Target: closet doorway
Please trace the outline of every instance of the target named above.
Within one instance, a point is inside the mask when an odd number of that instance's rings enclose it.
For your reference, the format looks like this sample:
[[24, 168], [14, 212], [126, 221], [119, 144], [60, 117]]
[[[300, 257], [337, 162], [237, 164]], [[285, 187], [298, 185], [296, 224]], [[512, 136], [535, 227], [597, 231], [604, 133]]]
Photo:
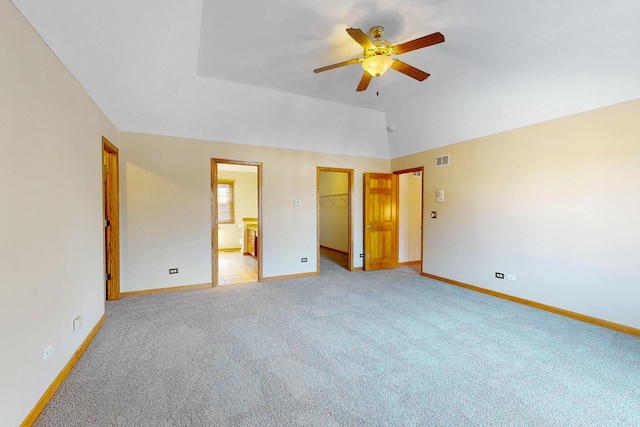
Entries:
[[353, 270], [352, 206], [353, 184], [353, 169], [346, 169], [326, 167], [317, 167], [317, 237], [318, 243], [317, 258], [318, 274], [320, 274], [324, 263], [325, 268], [344, 268], [350, 271]]
[[262, 281], [262, 210], [261, 196], [262, 180], [262, 163], [220, 159], [211, 159], [212, 228], [212, 286]]

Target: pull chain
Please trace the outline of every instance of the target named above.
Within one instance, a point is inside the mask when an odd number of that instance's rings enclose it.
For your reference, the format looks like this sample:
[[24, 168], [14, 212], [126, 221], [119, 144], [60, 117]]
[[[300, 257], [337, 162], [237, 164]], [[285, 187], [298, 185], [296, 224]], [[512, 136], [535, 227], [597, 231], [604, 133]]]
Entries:
[[376, 76], [376, 87], [377, 85], [376, 92], [376, 96], [379, 96], [379, 76]]

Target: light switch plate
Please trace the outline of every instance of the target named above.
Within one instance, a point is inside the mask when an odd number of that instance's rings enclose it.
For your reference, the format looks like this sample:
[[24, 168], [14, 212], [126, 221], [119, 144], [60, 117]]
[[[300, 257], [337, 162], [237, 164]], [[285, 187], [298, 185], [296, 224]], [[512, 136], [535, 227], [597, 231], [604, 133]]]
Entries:
[[76, 331], [80, 329], [82, 324], [82, 320], [81, 316], [77, 316], [73, 321], [73, 331]]

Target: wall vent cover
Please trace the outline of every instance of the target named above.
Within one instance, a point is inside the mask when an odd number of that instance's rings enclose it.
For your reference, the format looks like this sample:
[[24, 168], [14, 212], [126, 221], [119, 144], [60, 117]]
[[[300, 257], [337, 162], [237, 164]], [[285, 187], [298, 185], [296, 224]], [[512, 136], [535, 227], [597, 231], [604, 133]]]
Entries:
[[421, 177], [422, 175], [422, 171], [413, 171], [412, 174], [413, 177]]
[[438, 156], [436, 158], [436, 167], [440, 167], [447, 166], [450, 164], [450, 155], [448, 154], [444, 155]]

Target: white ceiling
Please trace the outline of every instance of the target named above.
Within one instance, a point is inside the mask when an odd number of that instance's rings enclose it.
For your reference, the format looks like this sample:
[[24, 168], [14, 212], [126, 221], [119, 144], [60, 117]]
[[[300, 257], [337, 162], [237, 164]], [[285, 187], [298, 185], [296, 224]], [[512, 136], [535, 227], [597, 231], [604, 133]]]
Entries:
[[[640, 79], [636, 76], [640, 63], [640, 3], [636, 0], [396, 0], [384, 1], [326, 0], [287, 0], [227, 2], [212, 0], [101, 0], [13, 0], [15, 4], [119, 130], [190, 137], [258, 145], [266, 145], [387, 158], [395, 157], [629, 100], [640, 98]], [[401, 55], [402, 60], [431, 74], [425, 82], [418, 82], [392, 70], [371, 83], [367, 92], [354, 92], [363, 72], [359, 64], [315, 74], [312, 69], [361, 56], [362, 49], [344, 30], [352, 26], [367, 32], [374, 24], [386, 27], [385, 39], [397, 44], [440, 30], [447, 42]], [[392, 134], [385, 133], [388, 123], [398, 130]]]

